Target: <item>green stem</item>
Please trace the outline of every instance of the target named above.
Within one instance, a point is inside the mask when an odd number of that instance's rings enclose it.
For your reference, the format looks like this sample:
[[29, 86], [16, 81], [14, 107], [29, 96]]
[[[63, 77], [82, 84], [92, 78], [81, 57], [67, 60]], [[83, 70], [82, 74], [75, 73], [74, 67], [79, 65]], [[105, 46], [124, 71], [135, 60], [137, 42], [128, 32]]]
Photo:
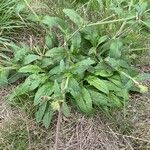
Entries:
[[102, 21], [94, 23], [92, 23], [85, 26], [87, 27], [99, 25], [101, 25], [113, 23], [120, 22], [128, 21], [129, 20], [137, 18], [135, 17], [137, 16], [133, 16], [128, 18], [123, 18], [115, 20], [111, 20], [102, 22]]
[[[110, 17], [114, 16], [114, 14], [104, 19], [99, 22], [93, 23], [86, 25], [84, 25], [76, 30], [68, 39], [66, 42], [70, 40], [74, 35], [78, 33], [78, 32], [86, 27], [96, 26], [97, 25], [101, 25], [113, 23], [120, 22], [125, 22], [129, 20], [137, 18], [135, 17], [137, 16], [133, 16], [128, 18], [117, 19], [115, 20], [103, 21], [106, 20]], [[64, 42], [62, 46], [66, 45], [65, 44]]]
[[129, 75], [123, 71], [119, 71], [119, 70], [113, 67], [106, 61], [105, 61], [110, 67], [114, 69], [119, 73], [125, 76], [134, 82], [135, 84], [139, 86], [141, 84], [138, 82], [133, 78]]
[[146, 50], [149, 50], [150, 48], [146, 47], [148, 48], [140, 48], [128, 50], [131, 52], [138, 51]]
[[133, 78], [129, 75], [122, 71], [120, 73], [122, 74], [133, 81], [136, 85], [139, 85], [139, 82], [138, 82]]

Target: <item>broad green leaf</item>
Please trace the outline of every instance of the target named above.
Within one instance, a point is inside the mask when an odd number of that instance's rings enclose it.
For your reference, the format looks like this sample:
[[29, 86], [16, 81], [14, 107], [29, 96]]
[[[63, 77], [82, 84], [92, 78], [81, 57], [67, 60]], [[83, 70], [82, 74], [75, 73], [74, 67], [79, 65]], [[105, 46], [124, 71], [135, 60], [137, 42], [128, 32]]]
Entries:
[[72, 42], [71, 49], [72, 50], [76, 50], [77, 51], [81, 46], [81, 36], [79, 32], [75, 34], [71, 39], [71, 44]]
[[50, 96], [53, 92], [53, 86], [49, 81], [47, 84], [46, 82], [43, 86], [39, 87], [39, 88], [36, 93], [34, 99], [34, 105], [38, 105], [41, 101], [42, 97]]
[[60, 96], [61, 95], [61, 91], [60, 86], [57, 81], [58, 80], [55, 80], [53, 88], [54, 92], [54, 93], [56, 96]]
[[61, 60], [60, 63], [60, 70], [62, 73], [65, 69], [65, 64], [64, 60]]
[[110, 95], [110, 99], [113, 107], [114, 104], [114, 107], [118, 107], [119, 108], [123, 106], [120, 99], [115, 95], [111, 93]]
[[120, 66], [118, 60], [115, 59], [117, 58], [113, 58], [107, 57], [105, 59], [106, 63], [108, 63], [111, 67], [116, 69], [117, 68]]
[[109, 91], [113, 91], [111, 92], [115, 93], [115, 95], [124, 99], [124, 100], [128, 100], [129, 99], [129, 95], [128, 92], [130, 87], [127, 87], [127, 85], [118, 86], [112, 82], [110, 81], [105, 80], [105, 83], [108, 87]]
[[89, 114], [90, 113], [88, 108], [87, 107], [85, 102], [81, 94], [77, 93], [76, 92], [76, 96], [71, 95], [74, 97], [74, 98], [79, 109], [84, 113]]
[[[103, 80], [107, 86], [109, 90], [109, 91], [113, 91], [118, 92], [122, 90], [121, 88], [116, 85], [112, 82], [107, 80]], [[122, 88], [123, 88], [123, 87], [122, 86]]]
[[44, 68], [45, 68], [54, 64], [54, 62], [50, 59], [52, 58], [43, 58], [41, 61], [41, 67]]
[[97, 76], [105, 77], [109, 77], [113, 75], [113, 72], [109, 70], [105, 69], [107, 70], [96, 70], [94, 74]]
[[25, 84], [30, 88], [27, 90], [31, 91], [35, 90], [39, 85], [45, 83], [45, 82], [48, 78], [45, 74], [41, 74], [37, 75], [38, 74], [34, 74], [30, 75], [25, 81], [24, 84]]
[[121, 68], [131, 69], [128, 63], [128, 62], [125, 61], [121, 59], [119, 59], [107, 57], [105, 60], [111, 67], [118, 70], [118, 68], [122, 67]]
[[120, 58], [121, 57], [122, 49], [121, 49], [123, 45], [121, 41], [120, 40], [116, 40], [112, 42], [110, 46], [110, 50], [109, 55], [111, 58]]
[[66, 102], [63, 102], [62, 107], [61, 109], [63, 114], [65, 115], [63, 116], [69, 117], [70, 115], [70, 111], [68, 106]]
[[108, 36], [103, 36], [98, 39], [98, 43], [97, 46], [98, 46], [104, 42], [108, 39]]
[[121, 67], [129, 69], [130, 67], [127, 61], [125, 61], [121, 59], [119, 60], [118, 61], [119, 66], [121, 66]]
[[52, 68], [49, 72], [50, 75], [57, 75], [61, 74], [60, 66], [56, 66]]
[[118, 97], [123, 98], [123, 100], [124, 102], [128, 100], [129, 100], [129, 89], [125, 87], [125, 88], [120, 90], [120, 91], [115, 92], [115, 95]]
[[88, 90], [91, 96], [93, 103], [98, 106], [110, 106], [109, 101], [110, 101], [108, 97], [109, 96], [107, 96], [104, 94], [97, 92], [93, 90]]
[[108, 64], [107, 65], [105, 61], [101, 60], [94, 68], [95, 69], [94, 74], [98, 76], [98, 75], [102, 77], [109, 77], [113, 75], [114, 71], [114, 69], [112, 69]]
[[23, 73], [35, 73], [44, 72], [39, 66], [35, 65], [29, 65], [25, 66], [21, 68], [20, 68], [18, 72]]
[[24, 60], [24, 64], [27, 65], [35, 61], [36, 60], [40, 59], [40, 56], [38, 55], [32, 54], [28, 54], [30, 55], [25, 56]]
[[109, 94], [109, 90], [107, 86], [103, 80], [93, 76], [90, 76], [86, 79], [89, 84], [93, 86], [100, 91], [106, 94]]
[[52, 35], [47, 35], [45, 38], [45, 42], [48, 48], [52, 48], [53, 46], [53, 40], [51, 36]]
[[86, 59], [81, 61], [71, 66], [71, 69], [73, 74], [77, 74], [82, 75], [91, 65], [95, 63], [95, 61], [89, 58]]
[[58, 35], [54, 33], [56, 32], [50, 32], [50, 33], [46, 35], [45, 39], [45, 43], [48, 48], [48, 49], [52, 49], [54, 47], [58, 47], [59, 43], [59, 39], [60, 40], [57, 36]]
[[132, 87], [133, 89], [134, 83], [132, 80], [127, 80], [129, 81], [125, 84], [125, 88], [131, 90]]
[[72, 95], [74, 95], [75, 96], [79, 91], [80, 93], [81, 89], [78, 82], [75, 78], [71, 77], [68, 84], [68, 92], [72, 93]]
[[94, 26], [90, 27], [86, 27], [81, 30], [81, 32], [84, 34], [82, 34], [84, 38], [88, 40], [92, 45], [93, 47], [97, 47], [98, 45], [97, 46], [99, 38], [99, 34], [98, 27]]
[[51, 125], [50, 124], [52, 119], [53, 113], [53, 112], [50, 106], [49, 106], [46, 111], [43, 118], [43, 123], [46, 129], [47, 128]]
[[97, 48], [95, 47], [93, 47], [89, 49], [89, 54], [88, 52], [89, 56], [91, 54], [96, 54], [96, 52]]
[[65, 32], [66, 29], [67, 31], [67, 27], [68, 27], [65, 21], [57, 17], [55, 17], [45, 16], [42, 21], [42, 23], [46, 24], [47, 25], [51, 28], [54, 26], [56, 26], [60, 28], [61, 30], [61, 31]]
[[91, 96], [87, 89], [86, 88], [82, 88], [82, 95], [84, 100], [87, 107], [87, 109], [90, 113], [91, 112], [93, 108], [92, 105], [92, 101]]
[[63, 12], [68, 16], [71, 21], [72, 21], [79, 27], [83, 26], [84, 22], [83, 18], [75, 11], [71, 9], [63, 9]]
[[95, 67], [96, 70], [106, 70], [104, 69], [109, 70], [113, 71], [112, 67], [109, 66], [105, 61], [106, 60], [100, 60]]
[[88, 114], [90, 114], [91, 113], [93, 109], [92, 104], [92, 100], [90, 94], [87, 89], [83, 87], [82, 89], [76, 79], [72, 78], [70, 78], [69, 83], [68, 85], [70, 94], [72, 95], [75, 100], [75, 102], [80, 110], [85, 113]]
[[62, 47], [57, 47], [53, 48], [47, 51], [45, 55], [46, 56], [58, 61], [62, 60], [65, 56], [65, 49]]
[[43, 23], [47, 25], [51, 28], [54, 26], [55, 26], [59, 25], [57, 23], [57, 19], [59, 18], [55, 17], [51, 17], [47, 15], [46, 17], [45, 15], [42, 21], [42, 23]]
[[125, 69], [127, 68], [122, 69], [119, 73], [120, 73], [121, 80], [123, 83], [127, 83], [129, 80], [129, 75], [131, 79], [132, 78], [136, 78], [139, 74], [139, 70], [137, 68], [129, 67], [130, 68]]
[[47, 102], [48, 101], [44, 102], [40, 105], [38, 110], [35, 115], [36, 119], [36, 120], [38, 123], [41, 122], [42, 119], [46, 110]]
[[18, 1], [18, 3], [15, 8], [16, 13], [19, 14], [23, 11], [24, 11], [24, 10], [26, 7], [26, 5], [24, 1]]
[[121, 81], [121, 79], [119, 75], [115, 75], [107, 79], [109, 80], [119, 87], [122, 87], [123, 85]]
[[14, 60], [17, 61], [15, 62], [22, 61], [29, 51], [29, 47], [25, 45], [23, 45], [19, 47], [14, 47], [13, 52], [14, 50]]
[[4, 70], [0, 71], [0, 88], [6, 86], [8, 83], [9, 70]]
[[150, 19], [146, 19], [142, 22], [149, 28], [150, 28]]
[[60, 54], [61, 52], [63, 54], [65, 50], [64, 49], [63, 47], [56, 47], [54, 48], [53, 48], [47, 51], [45, 55], [45, 56], [50, 57], [54, 57]]
[[29, 13], [27, 17], [27, 19], [31, 22], [38, 23], [39, 25], [39, 23], [43, 18], [43, 16], [39, 15], [35, 16], [35, 14]]
[[89, 111], [83, 98], [82, 95], [80, 86], [76, 79], [72, 78], [70, 78], [68, 86], [69, 92], [73, 97], [75, 100], [75, 102], [80, 110], [83, 112], [88, 114], [89, 112]]
[[12, 75], [8, 80], [8, 82], [11, 83], [9, 84], [14, 83], [20, 79], [26, 77], [26, 75], [22, 73], [16, 73]]

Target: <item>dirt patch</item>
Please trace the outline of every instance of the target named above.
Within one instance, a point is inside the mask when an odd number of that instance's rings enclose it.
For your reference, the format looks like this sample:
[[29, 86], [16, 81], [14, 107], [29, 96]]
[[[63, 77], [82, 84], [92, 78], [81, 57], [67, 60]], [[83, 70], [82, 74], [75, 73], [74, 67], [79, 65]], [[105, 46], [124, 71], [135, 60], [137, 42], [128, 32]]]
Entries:
[[[132, 113], [131, 121], [134, 126], [134, 131], [133, 129], [132, 135], [141, 139], [144, 139], [142, 140], [135, 140], [134, 142], [134, 146], [136, 150], [141, 150], [146, 149], [144, 150], [150, 149], [150, 98], [150, 94], [145, 95], [141, 96], [134, 95], [132, 102], [133, 107], [130, 110], [131, 115]], [[145, 142], [148, 141], [149, 141], [149, 142]]]

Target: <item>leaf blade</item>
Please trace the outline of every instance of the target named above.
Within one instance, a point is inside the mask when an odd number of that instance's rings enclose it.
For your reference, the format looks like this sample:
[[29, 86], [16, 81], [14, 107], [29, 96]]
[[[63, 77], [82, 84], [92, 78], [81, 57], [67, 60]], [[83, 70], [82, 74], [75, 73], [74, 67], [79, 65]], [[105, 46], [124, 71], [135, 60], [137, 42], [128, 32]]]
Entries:
[[35, 73], [44, 72], [39, 66], [35, 65], [28, 65], [26, 66], [25, 66], [19, 69], [18, 72], [23, 73]]
[[84, 20], [83, 19], [77, 12], [72, 9], [63, 9], [63, 12], [68, 16], [70, 20], [74, 22], [78, 27], [80, 27], [84, 24]]
[[53, 87], [52, 89], [53, 85], [51, 83], [47, 83], [45, 84], [39, 88], [35, 95], [34, 100], [34, 105], [38, 105], [39, 104], [42, 97], [45, 96], [50, 96], [52, 94], [53, 90]]
[[43, 120], [42, 120], [44, 125], [47, 130], [48, 128], [49, 127], [53, 116], [53, 112], [50, 106], [49, 106], [46, 111], [44, 115]]
[[40, 56], [38, 55], [32, 54], [27, 55], [24, 59], [24, 64], [27, 65], [35, 61], [36, 60], [40, 59]]
[[86, 79], [89, 84], [93, 86], [100, 91], [106, 94], [109, 94], [109, 90], [107, 86], [104, 81], [98, 78], [93, 76], [90, 76]]

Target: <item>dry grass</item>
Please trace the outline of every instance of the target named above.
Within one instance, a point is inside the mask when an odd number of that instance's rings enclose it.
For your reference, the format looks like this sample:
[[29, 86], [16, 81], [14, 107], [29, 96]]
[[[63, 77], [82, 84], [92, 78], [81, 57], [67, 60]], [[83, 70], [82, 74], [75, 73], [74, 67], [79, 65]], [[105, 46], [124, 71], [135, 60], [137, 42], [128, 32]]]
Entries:
[[9, 105], [5, 100], [5, 98], [8, 94], [14, 87], [15, 86], [11, 86], [3, 89], [0, 89], [0, 127], [1, 127], [4, 125], [2, 124], [8, 121], [12, 118], [13, 112], [13, 111]]

